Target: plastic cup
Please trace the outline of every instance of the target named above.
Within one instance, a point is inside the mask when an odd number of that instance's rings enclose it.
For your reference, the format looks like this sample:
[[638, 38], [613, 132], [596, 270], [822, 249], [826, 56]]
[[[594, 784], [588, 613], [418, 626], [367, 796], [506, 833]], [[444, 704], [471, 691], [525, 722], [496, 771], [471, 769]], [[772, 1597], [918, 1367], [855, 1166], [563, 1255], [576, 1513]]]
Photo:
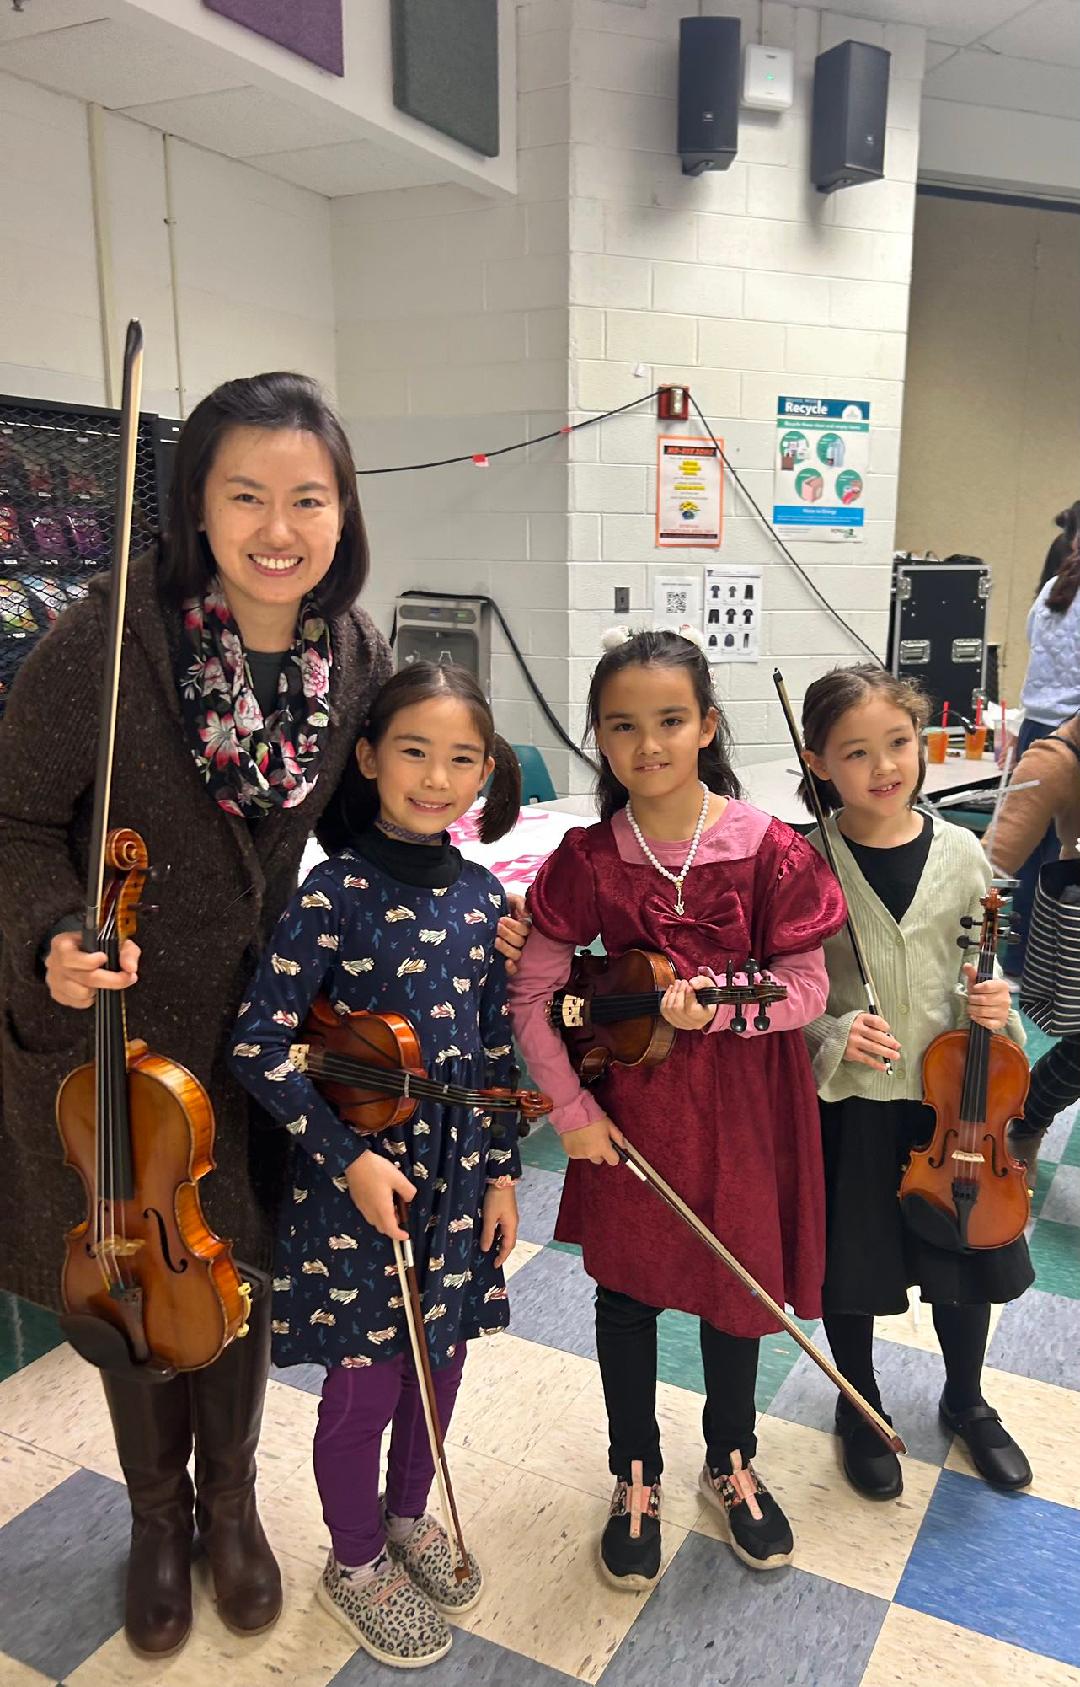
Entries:
[[981, 760], [985, 750], [987, 731], [986, 726], [981, 726], [971, 729], [965, 729], [965, 758], [971, 760]]
[[927, 762], [933, 764], [943, 764], [946, 760], [948, 737], [946, 729], [939, 727], [926, 729]]

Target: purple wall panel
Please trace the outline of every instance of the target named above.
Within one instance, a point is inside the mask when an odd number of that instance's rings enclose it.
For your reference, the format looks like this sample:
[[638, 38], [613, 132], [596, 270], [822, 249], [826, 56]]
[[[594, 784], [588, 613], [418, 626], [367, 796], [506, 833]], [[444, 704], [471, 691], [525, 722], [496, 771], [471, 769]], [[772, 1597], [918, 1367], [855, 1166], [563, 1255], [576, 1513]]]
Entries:
[[338, 76], [344, 76], [342, 0], [202, 0], [206, 8], [239, 24]]

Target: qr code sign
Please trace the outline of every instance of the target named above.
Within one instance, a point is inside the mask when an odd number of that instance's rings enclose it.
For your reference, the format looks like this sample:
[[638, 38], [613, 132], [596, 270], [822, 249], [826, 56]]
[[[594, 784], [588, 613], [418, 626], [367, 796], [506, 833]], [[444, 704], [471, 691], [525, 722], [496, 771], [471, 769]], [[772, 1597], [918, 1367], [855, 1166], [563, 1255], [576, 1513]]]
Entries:
[[687, 616], [690, 608], [688, 591], [684, 588], [667, 588], [665, 594], [665, 613], [669, 616]]

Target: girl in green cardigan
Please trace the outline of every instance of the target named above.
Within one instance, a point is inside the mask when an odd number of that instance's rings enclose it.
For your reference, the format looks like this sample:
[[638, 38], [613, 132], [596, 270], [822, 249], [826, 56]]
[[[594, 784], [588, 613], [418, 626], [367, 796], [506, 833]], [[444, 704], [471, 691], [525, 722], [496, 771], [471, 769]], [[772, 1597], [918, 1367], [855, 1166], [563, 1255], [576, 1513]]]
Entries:
[[[899, 1179], [912, 1149], [932, 1136], [935, 1115], [922, 1102], [922, 1060], [933, 1037], [973, 1021], [1023, 1042], [1023, 1032], [1003, 978], [976, 983], [974, 967], [958, 968], [956, 942], [964, 915], [977, 919], [992, 876], [975, 836], [914, 806], [925, 775], [926, 698], [916, 687], [870, 664], [833, 670], [808, 688], [802, 713], [807, 777], [816, 781], [844, 893], [880, 997], [878, 1015], [869, 1015], [848, 936], [843, 930], [823, 945], [830, 986], [826, 1013], [805, 1029], [821, 1100], [827, 1207], [827, 1261], [823, 1297], [825, 1330], [837, 1364], [874, 1405], [882, 1407], [873, 1366], [873, 1317], [906, 1312], [908, 1287], [917, 1283], [932, 1315], [945, 1363], [945, 1384], [938, 1411], [945, 1430], [964, 1439], [980, 1475], [999, 1488], [1022, 1488], [1031, 1482], [1029, 1462], [980, 1392], [991, 1305], [1013, 1299], [1030, 1287], [1033, 1273], [1024, 1237], [1000, 1249], [956, 1253], [931, 1245], [905, 1226], [898, 1197]], [[899, 1461], [840, 1399], [835, 1417], [847, 1479], [868, 1498], [893, 1499], [903, 1490]]]

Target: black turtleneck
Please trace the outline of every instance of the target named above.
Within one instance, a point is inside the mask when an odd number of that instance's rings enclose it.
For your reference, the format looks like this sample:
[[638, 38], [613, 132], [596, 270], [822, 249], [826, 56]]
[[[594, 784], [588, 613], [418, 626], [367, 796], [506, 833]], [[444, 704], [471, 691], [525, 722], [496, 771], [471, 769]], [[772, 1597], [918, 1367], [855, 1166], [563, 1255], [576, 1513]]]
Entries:
[[371, 826], [351, 841], [351, 847], [364, 859], [401, 882], [418, 888], [433, 889], [449, 887], [457, 881], [462, 869], [462, 856], [444, 831], [434, 844], [415, 844], [392, 838], [375, 826]]

